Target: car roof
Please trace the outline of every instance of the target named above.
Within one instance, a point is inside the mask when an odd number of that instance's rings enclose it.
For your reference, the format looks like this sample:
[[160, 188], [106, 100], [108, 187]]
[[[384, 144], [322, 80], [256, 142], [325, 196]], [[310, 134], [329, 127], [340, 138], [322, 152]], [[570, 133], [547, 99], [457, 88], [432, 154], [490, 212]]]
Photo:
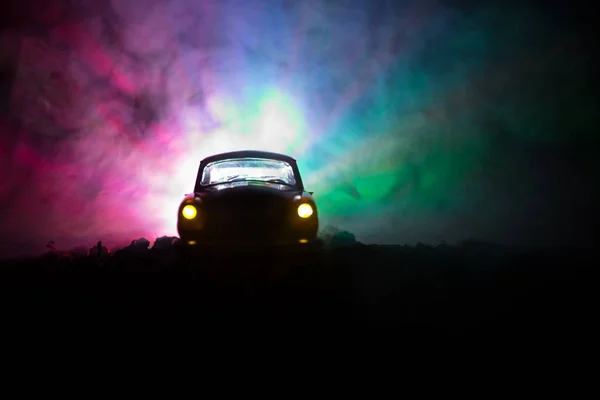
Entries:
[[256, 150], [241, 150], [237, 151], [228, 152], [212, 155], [203, 159], [201, 163], [205, 165], [211, 162], [223, 160], [231, 158], [263, 158], [277, 160], [281, 161], [285, 161], [289, 163], [295, 163], [296, 161], [294, 158], [283, 154], [271, 152]]

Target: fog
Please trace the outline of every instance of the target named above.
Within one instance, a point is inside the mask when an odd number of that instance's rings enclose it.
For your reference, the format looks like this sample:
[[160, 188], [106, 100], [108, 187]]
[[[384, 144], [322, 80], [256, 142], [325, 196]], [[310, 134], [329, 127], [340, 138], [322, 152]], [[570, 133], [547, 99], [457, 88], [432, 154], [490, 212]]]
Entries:
[[544, 2], [394, 1], [297, 1], [189, 0], [37, 1], [17, 1], [5, 15], [0, 40], [2, 78], [0, 118], [0, 253], [40, 252], [51, 239], [62, 249], [103, 240], [109, 247], [121, 246], [136, 238], [176, 235], [176, 212], [183, 195], [192, 191], [200, 158], [220, 151], [258, 149], [287, 153], [298, 160], [308, 190], [314, 190], [323, 225], [351, 231], [364, 243], [398, 244], [451, 242], [471, 238], [514, 244], [592, 243], [594, 234], [593, 211], [598, 198], [597, 76], [592, 79], [591, 41], [587, 26], [575, 18], [583, 14], [571, 9], [543, 10]]

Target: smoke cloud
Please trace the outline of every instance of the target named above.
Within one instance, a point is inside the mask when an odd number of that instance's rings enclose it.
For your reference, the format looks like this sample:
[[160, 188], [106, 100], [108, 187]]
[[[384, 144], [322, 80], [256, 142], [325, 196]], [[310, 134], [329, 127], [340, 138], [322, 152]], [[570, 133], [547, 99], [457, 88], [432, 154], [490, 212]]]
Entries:
[[41, 1], [18, 1], [7, 15], [0, 39], [2, 78], [0, 129], [0, 251], [3, 255], [41, 250], [49, 239], [66, 248], [102, 240], [111, 247], [125, 245], [135, 238], [175, 235], [176, 209], [184, 194], [192, 190], [200, 159], [213, 153], [247, 148], [284, 152], [297, 158], [308, 190], [314, 190], [324, 223], [355, 233], [357, 240], [374, 243], [452, 242], [470, 237], [515, 244], [589, 243], [593, 227], [590, 216], [598, 197], [597, 81], [590, 81], [592, 68], [585, 25], [570, 22], [568, 10], [545, 10], [533, 3], [425, 1], [310, 0], [302, 1], [185, 0]]

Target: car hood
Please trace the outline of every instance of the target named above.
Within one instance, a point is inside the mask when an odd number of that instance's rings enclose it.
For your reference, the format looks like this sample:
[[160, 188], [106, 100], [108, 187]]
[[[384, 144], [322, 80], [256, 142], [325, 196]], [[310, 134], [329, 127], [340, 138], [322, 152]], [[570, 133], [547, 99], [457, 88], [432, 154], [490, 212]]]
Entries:
[[211, 187], [209, 190], [196, 193], [196, 196], [201, 198], [204, 200], [210, 200], [234, 196], [259, 196], [263, 195], [268, 196], [272, 196], [284, 198], [291, 198], [302, 193], [302, 190], [292, 189], [288, 186], [284, 185], [265, 182], [258, 182], [240, 181], [236, 182], [226, 183]]

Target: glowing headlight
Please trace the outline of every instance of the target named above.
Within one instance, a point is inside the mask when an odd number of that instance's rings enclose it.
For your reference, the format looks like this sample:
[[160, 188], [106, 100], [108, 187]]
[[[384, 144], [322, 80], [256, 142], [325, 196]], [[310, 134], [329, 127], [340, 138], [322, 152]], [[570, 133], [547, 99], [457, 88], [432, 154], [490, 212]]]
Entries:
[[303, 218], [307, 218], [311, 216], [313, 213], [313, 209], [311, 205], [307, 203], [302, 203], [304, 204], [299, 205], [297, 210], [299, 217]]
[[183, 217], [190, 220], [196, 217], [197, 213], [197, 210], [195, 206], [191, 205], [187, 205], [183, 207], [182, 212]]

